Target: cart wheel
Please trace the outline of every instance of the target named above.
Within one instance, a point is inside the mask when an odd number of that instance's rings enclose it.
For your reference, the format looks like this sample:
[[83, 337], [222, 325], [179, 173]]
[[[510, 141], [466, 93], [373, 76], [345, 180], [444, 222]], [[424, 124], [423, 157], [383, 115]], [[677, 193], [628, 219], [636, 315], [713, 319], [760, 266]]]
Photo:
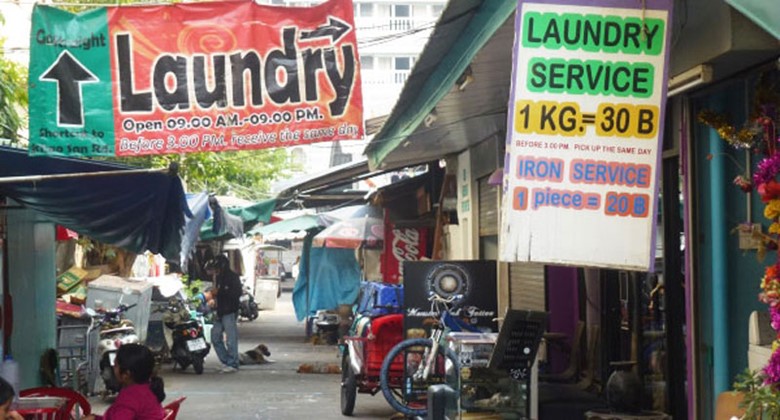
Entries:
[[[427, 381], [414, 381], [412, 375], [424, 358], [425, 350], [432, 348], [432, 342], [429, 338], [406, 339], [393, 347], [385, 357], [380, 372], [380, 385], [383, 395], [392, 408], [398, 412], [411, 417], [427, 417], [427, 390], [430, 385], [441, 383], [451, 373], [458, 375], [460, 371], [460, 366], [454, 352], [448, 348], [440, 346], [430, 375]], [[405, 372], [396, 372], [392, 370], [393, 366], [402, 366]], [[447, 366], [452, 368], [451, 372]]]
[[350, 366], [349, 353], [345, 352], [342, 358], [342, 370], [341, 395], [341, 411], [343, 415], [350, 416], [353, 414], [356, 400], [357, 388], [357, 380], [355, 374]]

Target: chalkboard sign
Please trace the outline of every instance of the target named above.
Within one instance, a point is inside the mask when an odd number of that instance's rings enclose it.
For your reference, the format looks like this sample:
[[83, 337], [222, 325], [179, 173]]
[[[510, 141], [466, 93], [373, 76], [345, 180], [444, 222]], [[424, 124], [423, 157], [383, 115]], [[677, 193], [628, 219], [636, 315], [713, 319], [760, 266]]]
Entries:
[[515, 310], [509, 309], [507, 311], [488, 365], [490, 368], [506, 370], [516, 379], [524, 379], [529, 373], [537, 352], [547, 321], [547, 312], [524, 310]]

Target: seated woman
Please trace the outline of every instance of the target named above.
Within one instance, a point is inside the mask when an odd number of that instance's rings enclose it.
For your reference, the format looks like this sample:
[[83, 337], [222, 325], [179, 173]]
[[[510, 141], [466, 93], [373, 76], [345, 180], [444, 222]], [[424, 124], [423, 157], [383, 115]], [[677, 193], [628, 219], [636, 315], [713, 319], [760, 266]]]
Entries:
[[14, 399], [15, 394], [13, 386], [0, 376], [0, 420], [22, 420], [23, 418], [20, 414], [15, 411], [10, 410], [10, 407]]
[[164, 410], [161, 404], [165, 397], [163, 380], [153, 374], [155, 364], [153, 355], [147, 347], [137, 344], [125, 344], [118, 349], [114, 365], [114, 372], [122, 387], [115, 401], [102, 416], [88, 416], [84, 420], [94, 420], [98, 419], [111, 420], [162, 420], [165, 415]]

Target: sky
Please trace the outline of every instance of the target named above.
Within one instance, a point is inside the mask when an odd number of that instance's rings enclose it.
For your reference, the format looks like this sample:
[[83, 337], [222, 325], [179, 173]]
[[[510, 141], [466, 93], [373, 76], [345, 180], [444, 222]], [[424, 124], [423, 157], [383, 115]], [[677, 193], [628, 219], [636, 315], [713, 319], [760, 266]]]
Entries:
[[4, 50], [5, 57], [26, 66], [29, 60], [29, 47], [31, 16], [33, 6], [33, 2], [24, 0], [18, 1], [0, 0], [0, 12], [6, 21], [2, 25], [2, 34], [5, 39]]

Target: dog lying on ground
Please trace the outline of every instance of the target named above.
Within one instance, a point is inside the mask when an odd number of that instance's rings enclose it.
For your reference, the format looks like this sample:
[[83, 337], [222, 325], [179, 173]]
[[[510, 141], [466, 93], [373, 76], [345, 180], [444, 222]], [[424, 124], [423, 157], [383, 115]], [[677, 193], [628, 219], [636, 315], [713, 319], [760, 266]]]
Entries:
[[271, 353], [265, 344], [260, 344], [252, 349], [245, 352], [239, 353], [239, 361], [241, 365], [263, 364], [270, 363], [274, 361], [267, 358], [272, 354]]

